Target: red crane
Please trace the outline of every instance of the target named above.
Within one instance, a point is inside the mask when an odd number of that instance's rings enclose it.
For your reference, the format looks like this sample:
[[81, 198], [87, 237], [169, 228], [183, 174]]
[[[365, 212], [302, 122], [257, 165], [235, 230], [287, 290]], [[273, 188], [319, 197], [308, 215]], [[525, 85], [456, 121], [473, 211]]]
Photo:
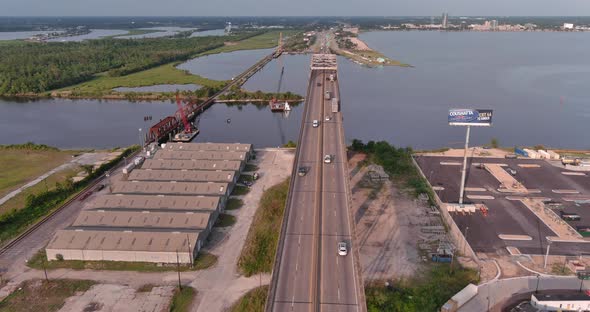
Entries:
[[184, 127], [184, 130], [187, 134], [192, 132], [192, 129], [190, 124], [187, 119], [185, 112], [185, 110], [181, 103], [179, 96], [179, 94], [177, 91], [176, 96], [176, 102], [181, 115], [181, 119], [183, 123]]

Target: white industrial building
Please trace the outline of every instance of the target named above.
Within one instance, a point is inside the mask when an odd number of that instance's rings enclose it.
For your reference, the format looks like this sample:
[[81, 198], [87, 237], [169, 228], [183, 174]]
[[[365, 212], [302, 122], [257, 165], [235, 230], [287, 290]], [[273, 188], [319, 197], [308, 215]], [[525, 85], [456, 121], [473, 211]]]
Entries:
[[122, 173], [111, 177], [108, 187], [110, 194], [99, 195], [86, 205], [71, 226], [56, 233], [46, 248], [47, 260], [120, 261], [166, 263], [191, 263], [203, 245], [238, 180], [239, 176], [253, 152], [251, 144], [171, 143], [162, 146], [160, 151], [153, 146], [145, 161], [131, 164]]
[[48, 260], [56, 260], [61, 258], [66, 260], [101, 261], [105, 260], [115, 261], [170, 263], [177, 263], [177, 256], [180, 263], [190, 263], [202, 246], [203, 238], [200, 232], [182, 232], [116, 231], [70, 230], [66, 229], [58, 231], [47, 246], [46, 251]]

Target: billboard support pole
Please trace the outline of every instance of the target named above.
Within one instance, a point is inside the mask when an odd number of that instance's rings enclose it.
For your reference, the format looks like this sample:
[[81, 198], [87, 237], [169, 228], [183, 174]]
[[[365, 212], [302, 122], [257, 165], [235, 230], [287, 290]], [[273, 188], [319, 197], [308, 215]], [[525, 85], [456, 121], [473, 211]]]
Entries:
[[463, 207], [464, 193], [466, 175], [467, 157], [468, 150], [468, 146], [470, 133], [470, 126], [468, 125], [467, 127], [465, 145], [464, 156], [463, 163], [461, 180], [460, 189], [459, 205]]

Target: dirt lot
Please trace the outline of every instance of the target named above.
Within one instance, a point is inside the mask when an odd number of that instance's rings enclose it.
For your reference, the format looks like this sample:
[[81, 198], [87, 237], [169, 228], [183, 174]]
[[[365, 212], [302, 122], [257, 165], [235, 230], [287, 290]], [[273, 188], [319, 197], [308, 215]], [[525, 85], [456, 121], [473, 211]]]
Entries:
[[445, 241], [444, 228], [439, 217], [432, 213], [425, 201], [415, 199], [390, 181], [374, 182], [366, 175], [369, 171], [367, 167], [358, 168], [356, 164], [364, 158], [358, 154], [350, 160], [353, 208], [356, 224], [357, 243], [360, 247], [360, 257], [364, 280], [376, 280], [406, 278], [414, 275], [422, 263], [428, 263], [428, 252], [436, 250], [440, 241]]
[[139, 311], [146, 312], [161, 312], [168, 311], [171, 300], [173, 296], [174, 287], [170, 286], [154, 287], [143, 292], [137, 290], [127, 286], [108, 284], [98, 284], [89, 289], [88, 291], [79, 293], [67, 299], [64, 305], [59, 311], [64, 312], [93, 311], [110, 311], [114, 312], [118, 311], [125, 312]]

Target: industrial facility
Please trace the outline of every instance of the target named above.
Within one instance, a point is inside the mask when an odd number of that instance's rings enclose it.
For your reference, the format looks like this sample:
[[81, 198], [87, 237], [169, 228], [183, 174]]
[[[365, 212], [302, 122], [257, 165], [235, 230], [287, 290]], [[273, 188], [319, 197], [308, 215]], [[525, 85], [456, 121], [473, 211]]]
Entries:
[[100, 195], [86, 205], [71, 226], [57, 232], [46, 247], [47, 259], [52, 260], [120, 261], [166, 263], [192, 263], [205, 241], [219, 215], [224, 209], [226, 202], [247, 162], [253, 155], [252, 144], [178, 143], [168, 143], [158, 147], [156, 143], [149, 146], [145, 157], [138, 157], [125, 166], [122, 174], [111, 177], [108, 187], [110, 194]]

